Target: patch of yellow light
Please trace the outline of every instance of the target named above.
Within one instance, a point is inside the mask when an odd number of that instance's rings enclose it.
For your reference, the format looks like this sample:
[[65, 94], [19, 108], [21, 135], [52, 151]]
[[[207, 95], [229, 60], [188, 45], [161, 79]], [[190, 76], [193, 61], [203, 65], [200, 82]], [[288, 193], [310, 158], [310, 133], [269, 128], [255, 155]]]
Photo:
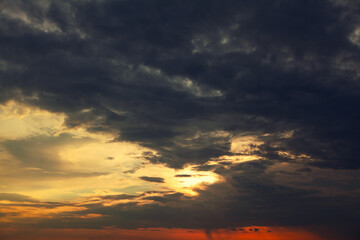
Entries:
[[100, 141], [107, 142], [109, 142], [113, 140], [116, 136], [116, 134], [100, 132], [95, 133], [91, 132], [88, 132], [85, 127], [67, 128], [66, 126], [62, 125], [54, 134], [54, 136], [57, 136], [61, 134], [62, 133], [69, 133], [74, 136], [72, 137], [75, 138], [84, 138], [86, 137], [96, 139]]
[[[215, 182], [219, 180], [219, 176], [213, 172], [209, 171], [200, 172], [192, 170], [189, 167], [179, 171], [177, 173], [179, 185], [180, 186], [184, 188], [189, 188], [193, 187], [198, 186], [201, 184], [210, 184]], [[185, 175], [189, 175], [191, 177], [181, 177], [182, 175], [185, 176]]]
[[139, 177], [143, 176], [154, 177], [160, 177], [164, 179], [164, 183], [149, 182], [145, 182], [146, 184], [151, 185], [160, 190], [171, 190], [183, 193], [192, 196], [197, 195], [197, 192], [193, 190], [196, 189], [203, 188], [207, 185], [214, 183], [220, 180], [220, 176], [213, 172], [209, 171], [200, 171], [202, 172], [192, 170], [192, 165], [186, 168], [181, 170], [177, 170], [169, 168], [163, 165], [147, 165], [146, 167], [139, 170], [135, 173]]
[[100, 214], [87, 214], [83, 216], [78, 217], [81, 218], [93, 218], [102, 217], [102, 215]]
[[[95, 133], [88, 132], [84, 126], [73, 129], [68, 129], [64, 126], [65, 114], [57, 114], [22, 104], [18, 102], [11, 101], [0, 106], [0, 141], [11, 140], [25, 140], [30, 144], [36, 143], [30, 151], [22, 151], [30, 157], [18, 158], [4, 148], [0, 153], [1, 170], [0, 181], [6, 183], [6, 192], [19, 193], [43, 200], [63, 201], [74, 200], [98, 195], [123, 194], [140, 194], [146, 191], [174, 191], [183, 193], [187, 195], [197, 195], [196, 189], [203, 188], [220, 180], [220, 176], [210, 171], [199, 171], [192, 170], [191, 166], [181, 170], [177, 170], [158, 164], [144, 164], [143, 153], [151, 150], [129, 142], [113, 142], [115, 135], [111, 134]], [[48, 166], [58, 166], [50, 164], [54, 162], [62, 163], [56, 169], [36, 164], [37, 159], [42, 157], [47, 161]], [[143, 176], [154, 177], [160, 177], [164, 179], [164, 183], [144, 181], [139, 178]], [[51, 143], [43, 150], [43, 143]], [[83, 109], [86, 114], [92, 109]], [[29, 207], [27, 215], [32, 215]], [[50, 214], [49, 210], [45, 210], [44, 214]]]
[[0, 204], [11, 204], [14, 202], [7, 200], [0, 200]]
[[[33, 178], [29, 180], [25, 179], [14, 180], [14, 181], [7, 192], [19, 193], [30, 196], [34, 198], [49, 201], [83, 201], [83, 197], [102, 195], [120, 194], [121, 193], [132, 194], [132, 190], [126, 190], [127, 188], [135, 186], [140, 189], [138, 192], [154, 190], [149, 186], [143, 186], [142, 182], [139, 181], [137, 177], [127, 177], [120, 171], [115, 171], [104, 175], [83, 177], [71, 176], [72, 177], [60, 176], [56, 178], [50, 178], [45, 180], [42, 178]], [[121, 191], [112, 191], [109, 189], [117, 189], [120, 188], [124, 188], [125, 190]]]
[[[25, 153], [36, 161], [36, 157], [51, 156], [48, 161], [61, 162], [61, 169], [48, 169], [33, 165], [31, 161], [23, 162], [4, 149], [0, 149], [0, 182], [6, 183], [6, 192], [15, 192], [25, 194], [40, 199], [55, 200], [68, 200], [86, 193], [93, 193], [96, 189], [103, 190], [133, 185], [132, 179], [122, 172], [141, 167], [142, 157], [142, 151], [149, 151], [148, 149], [142, 148], [138, 145], [126, 142], [110, 142], [115, 136], [111, 134], [95, 133], [88, 133], [85, 128], [67, 129], [63, 126], [66, 115], [53, 113], [10, 100], [7, 104], [0, 105], [0, 141], [13, 140], [39, 141], [38, 136], [47, 136], [42, 139], [54, 140], [52, 145], [47, 145], [45, 150], [42, 144], [35, 144], [32, 150]], [[61, 133], [71, 136], [62, 141], [57, 140], [62, 138]], [[72, 142], [71, 138], [80, 139]], [[90, 111], [85, 108], [85, 112]]]
[[293, 130], [288, 130], [290, 131], [286, 131], [281, 134], [281, 137], [286, 138], [291, 138], [294, 134], [295, 131]]
[[2, 218], [0, 218], [1, 221], [7, 222], [11, 222], [24, 218], [52, 218], [54, 215], [65, 212], [72, 212], [86, 210], [86, 208], [84, 207], [70, 206], [61, 206], [53, 208], [37, 206], [2, 206], [1, 211], [3, 213], [5, 213], [6, 217]]
[[294, 154], [289, 152], [281, 151], [277, 151], [277, 152], [280, 156], [288, 158], [294, 160], [300, 160], [304, 159], [309, 160], [311, 159], [311, 156], [304, 154]]
[[232, 139], [230, 151], [234, 153], [248, 154], [251, 155], [257, 148], [257, 146], [262, 144], [264, 143], [255, 136], [240, 136]]
[[[209, 161], [208, 164], [210, 165], [214, 164], [218, 164], [219, 160], [221, 160], [221, 162], [225, 162], [233, 164], [247, 162], [251, 161], [255, 161], [260, 159], [262, 158], [256, 155], [252, 155], [248, 154], [250, 155], [238, 155], [232, 156], [226, 155], [222, 156], [218, 159], [215, 161]], [[227, 165], [223, 166], [226, 167], [226, 166]]]
[[99, 200], [95, 202], [97, 203], [101, 203], [104, 206], [108, 207], [109, 206], [114, 206], [120, 204], [133, 203], [135, 201], [138, 205], [147, 204], [152, 202], [151, 200], [135, 199], [122, 199], [118, 200], [110, 199], [97, 199]]
[[0, 105], [0, 139], [11, 139], [22, 138], [35, 135], [50, 135], [54, 133], [61, 128], [65, 118], [65, 114], [57, 114], [53, 113], [33, 107], [27, 106], [23, 104], [14, 101], [10, 101], [5, 104]]
[[72, 167], [76, 169], [82, 169], [82, 171], [90, 171], [113, 172], [116, 170], [125, 171], [134, 167], [140, 164], [138, 160], [136, 160], [135, 156], [140, 156], [144, 149], [139, 146], [139, 145], [127, 142], [106, 142], [101, 140], [102, 136], [100, 139], [96, 139], [96, 142], [94, 142], [75, 147], [69, 146], [61, 150], [60, 154], [61, 158], [65, 160], [73, 163]]

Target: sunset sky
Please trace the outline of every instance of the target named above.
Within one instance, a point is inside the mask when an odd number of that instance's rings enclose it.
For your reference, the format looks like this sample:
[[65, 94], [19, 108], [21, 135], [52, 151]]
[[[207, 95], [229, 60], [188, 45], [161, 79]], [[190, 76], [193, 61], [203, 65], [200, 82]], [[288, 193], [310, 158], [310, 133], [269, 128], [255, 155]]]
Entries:
[[352, 0], [0, 0], [0, 240], [360, 240], [360, 1]]

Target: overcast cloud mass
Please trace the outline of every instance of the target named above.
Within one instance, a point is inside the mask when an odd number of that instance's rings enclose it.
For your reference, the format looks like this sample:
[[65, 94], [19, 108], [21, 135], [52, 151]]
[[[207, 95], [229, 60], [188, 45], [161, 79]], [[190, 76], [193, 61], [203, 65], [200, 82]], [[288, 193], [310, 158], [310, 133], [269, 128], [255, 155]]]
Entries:
[[[360, 238], [360, 146], [360, 2], [356, 0], [223, 0], [0, 0], [0, 96], [2, 129], [0, 135], [0, 228], [57, 229], [104, 229], [109, 227], [122, 229], [161, 228], [201, 230], [208, 239], [216, 239], [212, 233], [222, 228], [240, 232], [250, 226], [301, 228], [327, 240], [355, 240]], [[23, 239], [4, 230], [6, 239]], [[65, 186], [76, 185], [77, 190], [63, 190]], [[21, 217], [19, 211], [26, 207], [26, 214]], [[41, 191], [47, 191], [46, 198]]]

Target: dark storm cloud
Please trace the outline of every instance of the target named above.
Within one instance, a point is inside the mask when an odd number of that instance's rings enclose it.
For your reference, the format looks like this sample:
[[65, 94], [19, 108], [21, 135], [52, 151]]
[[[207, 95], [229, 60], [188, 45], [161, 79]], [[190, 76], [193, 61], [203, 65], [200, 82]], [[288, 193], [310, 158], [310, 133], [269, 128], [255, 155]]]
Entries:
[[142, 198], [145, 200], [151, 200], [157, 202], [166, 204], [179, 202], [184, 200], [191, 199], [191, 197], [185, 196], [181, 193], [173, 193], [171, 194], [166, 194], [162, 196], [149, 196]]
[[140, 178], [140, 179], [145, 181], [152, 182], [160, 183], [164, 183], [165, 179], [160, 177], [153, 177], [143, 176], [138, 178]]
[[229, 154], [230, 143], [228, 137], [216, 136], [210, 132], [223, 130], [236, 134], [246, 131], [258, 134], [279, 132], [297, 129], [292, 139], [278, 139], [287, 151], [312, 156], [316, 166], [338, 168], [358, 168], [357, 136], [359, 132], [358, 121], [360, 114], [355, 110], [359, 103], [357, 75], [359, 48], [355, 32], [358, 22], [357, 7], [352, 2], [310, 1], [256, 1], [139, 1], [49, 1], [47, 6], [40, 1], [1, 1], [2, 10], [1, 33], [1, 100], [5, 101], [12, 98], [56, 112], [65, 112], [68, 117], [66, 123], [69, 127], [86, 126], [92, 131], [119, 131], [119, 140], [133, 141], [155, 150], [160, 154], [151, 161], [165, 163], [172, 167], [180, 168], [187, 163], [204, 163], [209, 159]]
[[[360, 21], [358, 1], [297, 0], [293, 1], [219, 1], [189, 0], [181, 1], [147, 0], [117, 1], [20, 1], [1, 0], [0, 22], [0, 102], [12, 99], [52, 111], [65, 113], [67, 127], [82, 126], [93, 132], [111, 132], [119, 135], [114, 141], [131, 141], [156, 151], [142, 156], [153, 163], [163, 163], [172, 168], [181, 168], [187, 164], [197, 164], [196, 170], [215, 170], [229, 181], [224, 197], [215, 197], [223, 190], [210, 188], [208, 192], [202, 192], [199, 198], [207, 204], [205, 196], [214, 201], [211, 210], [193, 207], [152, 205], [119, 205], [90, 211], [109, 213], [108, 222], [123, 223], [123, 218], [129, 220], [124, 226], [129, 227], [144, 226], [157, 214], [153, 226], [182, 227], [217, 227], [208, 219], [217, 219], [225, 225], [268, 224], [303, 224], [310, 219], [313, 224], [336, 224], [336, 219], [343, 224], [355, 222], [358, 208], [350, 196], [335, 199], [346, 204], [341, 207], [325, 196], [318, 197], [314, 191], [282, 186], [273, 181], [262, 181], [263, 171], [278, 162], [304, 162], [298, 174], [309, 173], [314, 166], [326, 169], [359, 169], [360, 102], [359, 92], [360, 38]], [[237, 165], [207, 164], [207, 160], [216, 160], [224, 155], [235, 156], [230, 150], [232, 137], [240, 134], [254, 136], [263, 142], [252, 152], [261, 158], [262, 162]], [[4, 145], [23, 162], [53, 168], [46, 153], [35, 159], [24, 157], [30, 142], [23, 140], [17, 143], [21, 149], [16, 153], [13, 140]], [[237, 176], [238, 171], [249, 172], [247, 177]], [[195, 216], [211, 216], [200, 221]], [[249, 195], [240, 195], [240, 188]], [[317, 181], [318, 186], [325, 183]]]

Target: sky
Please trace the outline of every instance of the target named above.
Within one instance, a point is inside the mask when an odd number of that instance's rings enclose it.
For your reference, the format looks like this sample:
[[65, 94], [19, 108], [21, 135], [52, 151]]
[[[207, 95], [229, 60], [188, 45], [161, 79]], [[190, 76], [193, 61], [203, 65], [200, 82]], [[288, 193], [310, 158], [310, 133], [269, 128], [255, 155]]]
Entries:
[[360, 0], [61, 0], [0, 0], [0, 240], [299, 240], [360, 240], [360, 110]]

